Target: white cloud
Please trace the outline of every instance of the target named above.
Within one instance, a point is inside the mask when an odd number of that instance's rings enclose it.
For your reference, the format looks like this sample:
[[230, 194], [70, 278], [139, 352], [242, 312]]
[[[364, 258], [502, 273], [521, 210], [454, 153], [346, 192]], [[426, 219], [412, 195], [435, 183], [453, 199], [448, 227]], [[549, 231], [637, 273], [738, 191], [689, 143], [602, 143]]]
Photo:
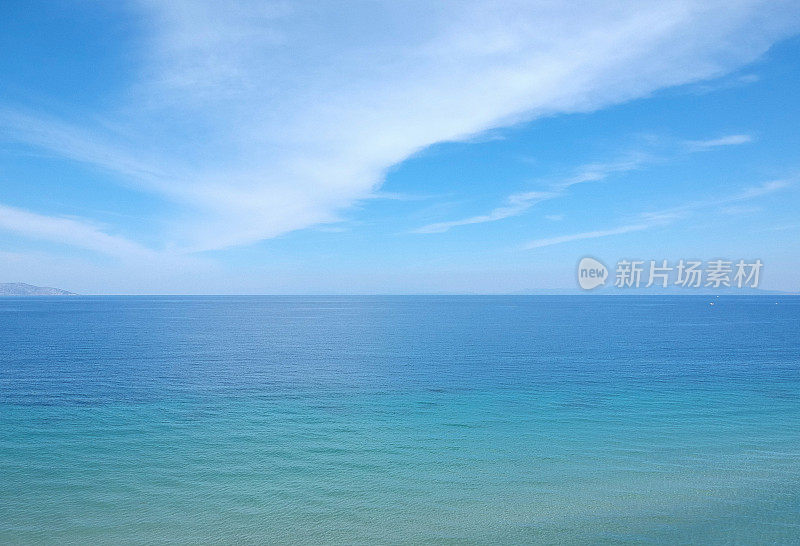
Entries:
[[145, 150], [128, 151], [120, 144], [115, 142], [120, 136], [114, 131], [102, 131], [98, 128], [90, 129], [43, 115], [17, 109], [0, 106], [0, 139], [20, 141], [38, 148], [48, 150], [82, 163], [96, 166], [103, 170], [122, 175], [129, 181], [135, 181], [137, 185], [159, 191], [165, 189], [164, 184], [169, 178], [163, 167], [155, 166], [164, 160], [145, 161], [142, 156], [146, 154]]
[[639, 214], [637, 219], [632, 223], [608, 229], [604, 229], [539, 239], [531, 241], [524, 246], [525, 249], [535, 249], [579, 240], [592, 239], [647, 230], [655, 227], [667, 225], [700, 209], [744, 201], [770, 194], [788, 187], [790, 183], [782, 180], [768, 182], [760, 185], [747, 188], [740, 192], [726, 196], [722, 196], [712, 200], [696, 201], [680, 206], [658, 211]]
[[[0, 252], [2, 281], [20, 281], [63, 288], [83, 294], [144, 292], [149, 293], [191, 293], [198, 290], [199, 278], [219, 278], [219, 270], [216, 265], [202, 258], [168, 251], [154, 251], [124, 237], [108, 233], [105, 228], [85, 219], [70, 217], [48, 216], [0, 204], [0, 231], [10, 232], [24, 238], [50, 242], [66, 246], [50, 248], [47, 252]], [[76, 254], [74, 248], [84, 249], [115, 259], [96, 261], [93, 257]], [[209, 290], [201, 287], [199, 291]]]
[[790, 186], [791, 182], [787, 180], [774, 180], [754, 187], [748, 188], [737, 194], [729, 198], [727, 202], [732, 202], [746, 200], [773, 193]]
[[106, 233], [91, 223], [74, 218], [54, 217], [37, 214], [17, 208], [0, 205], [0, 229], [17, 233], [23, 236], [70, 245], [95, 251], [114, 256], [128, 258], [153, 256], [153, 252], [140, 245], [125, 238], [112, 235]]
[[622, 161], [607, 163], [593, 163], [581, 167], [575, 175], [564, 180], [558, 182], [554, 185], [556, 189], [564, 190], [574, 185], [605, 180], [610, 176], [617, 173], [623, 173], [639, 169], [652, 158], [642, 153], [637, 153], [632, 158]]
[[[758, 58], [770, 45], [796, 28], [799, 14], [794, 3], [747, 0], [656, 2], [585, 2], [581, 4], [519, 1], [493, 2], [249, 2], [145, 1], [138, 4], [147, 34], [142, 43], [142, 69], [139, 80], [107, 116], [112, 122], [53, 123], [37, 116], [5, 116], [6, 135], [119, 173], [125, 181], [185, 205], [187, 213], [165, 237], [165, 243], [196, 251], [250, 243], [290, 231], [339, 220], [339, 212], [375, 191], [389, 167], [436, 142], [471, 138], [487, 130], [554, 113], [587, 112], [649, 94], [661, 88], [720, 76]], [[523, 200], [480, 216], [440, 225], [489, 221], [531, 206]]]
[[513, 194], [507, 198], [508, 205], [494, 209], [487, 214], [474, 216], [459, 220], [441, 222], [429, 224], [416, 229], [413, 233], [440, 233], [445, 232], [454, 227], [466, 225], [497, 221], [523, 214], [534, 205], [540, 202], [562, 196], [569, 187], [589, 182], [597, 182], [605, 179], [614, 173], [625, 172], [639, 168], [645, 162], [646, 156], [637, 153], [638, 157], [619, 162], [607, 163], [594, 163], [580, 167], [575, 175], [551, 184], [549, 191], [535, 191]]
[[643, 223], [626, 225], [611, 229], [603, 230], [598, 230], [535, 240], [525, 245], [525, 249], [534, 249], [578, 240], [591, 239], [632, 232], [646, 230], [656, 225], [655, 221], [650, 223]]
[[697, 141], [690, 141], [687, 143], [690, 148], [696, 150], [704, 150], [721, 147], [739, 145], [751, 142], [753, 140], [751, 136], [746, 134], [736, 134], [734, 135], [729, 135], [714, 139]]
[[[524, 213], [535, 204], [545, 200], [563, 196], [569, 188], [576, 185], [602, 181], [615, 174], [638, 170], [658, 160], [656, 156], [643, 152], [629, 153], [627, 158], [617, 161], [602, 163], [592, 163], [579, 167], [573, 175], [549, 184], [550, 192], [529, 192], [537, 198], [524, 201], [515, 206], [512, 204], [518, 201], [518, 196], [527, 194], [516, 194], [509, 197], [509, 206], [496, 209], [485, 215], [480, 215], [460, 220], [441, 222], [427, 225], [417, 229], [415, 233], [441, 233], [458, 226], [495, 221], [519, 215]], [[701, 152], [711, 150], [720, 146], [749, 142], [750, 137], [746, 135], [732, 135], [718, 139], [705, 141], [694, 141], [690, 147], [689, 152]]]
[[490, 222], [516, 216], [523, 213], [535, 204], [544, 200], [549, 199], [557, 195], [552, 192], [537, 192], [535, 191], [516, 194], [509, 196], [507, 204], [502, 207], [495, 208], [487, 214], [474, 216], [460, 220], [436, 223], [425, 225], [413, 231], [416, 233], [441, 233], [457, 226]]

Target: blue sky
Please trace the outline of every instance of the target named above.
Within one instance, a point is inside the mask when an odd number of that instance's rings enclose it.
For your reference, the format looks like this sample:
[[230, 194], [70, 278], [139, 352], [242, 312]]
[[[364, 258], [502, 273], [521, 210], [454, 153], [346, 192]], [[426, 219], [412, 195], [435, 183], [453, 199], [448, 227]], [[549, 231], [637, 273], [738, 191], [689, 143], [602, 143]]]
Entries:
[[0, 16], [0, 282], [20, 281], [89, 293], [508, 293], [575, 287], [575, 263], [588, 254], [612, 264], [621, 259], [762, 259], [764, 288], [800, 291], [800, 244], [800, 136], [800, 8], [792, 2], [444, 2], [276, 2], [5, 2]]

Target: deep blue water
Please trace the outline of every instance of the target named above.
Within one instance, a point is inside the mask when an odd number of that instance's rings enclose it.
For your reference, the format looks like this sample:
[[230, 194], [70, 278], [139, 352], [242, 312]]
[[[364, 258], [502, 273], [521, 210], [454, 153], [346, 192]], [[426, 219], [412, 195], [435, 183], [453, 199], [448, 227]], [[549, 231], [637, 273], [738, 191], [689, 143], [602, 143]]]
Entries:
[[800, 543], [800, 298], [725, 296], [524, 296], [516, 297], [100, 297], [0, 299], [0, 543], [170, 542], [305, 543]]

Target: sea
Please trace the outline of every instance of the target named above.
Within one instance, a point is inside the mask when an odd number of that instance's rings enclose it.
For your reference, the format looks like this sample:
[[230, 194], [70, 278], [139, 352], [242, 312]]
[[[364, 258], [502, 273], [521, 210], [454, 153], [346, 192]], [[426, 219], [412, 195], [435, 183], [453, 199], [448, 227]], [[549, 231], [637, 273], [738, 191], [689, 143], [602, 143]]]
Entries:
[[784, 296], [400, 296], [40, 297], [0, 299], [0, 544], [183, 544], [187, 543], [286, 544], [800, 544], [800, 297]]

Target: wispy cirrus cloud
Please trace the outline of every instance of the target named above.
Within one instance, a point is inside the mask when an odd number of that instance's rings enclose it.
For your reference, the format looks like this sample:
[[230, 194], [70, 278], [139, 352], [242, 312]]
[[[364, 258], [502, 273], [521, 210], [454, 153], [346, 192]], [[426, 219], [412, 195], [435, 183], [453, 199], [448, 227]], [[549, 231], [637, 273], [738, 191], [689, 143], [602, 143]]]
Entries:
[[92, 223], [77, 218], [58, 217], [43, 215], [12, 207], [0, 205], [0, 229], [13, 232], [26, 237], [64, 244], [95, 251], [105, 254], [124, 258], [153, 257], [155, 253], [139, 244], [122, 237], [109, 234]]
[[651, 155], [639, 152], [640, 153], [630, 154], [630, 158], [620, 161], [605, 163], [592, 163], [579, 167], [576, 174], [563, 180], [558, 181], [553, 184], [554, 189], [563, 191], [575, 185], [586, 183], [602, 181], [614, 174], [630, 172], [641, 168], [654, 159]]
[[702, 151], [714, 148], [729, 146], [734, 146], [752, 142], [753, 139], [751, 135], [743, 134], [734, 134], [712, 139], [704, 140], [688, 141], [687, 144], [690, 149], [697, 151]]
[[39, 149], [122, 176], [126, 181], [135, 182], [144, 188], [159, 189], [170, 178], [163, 166], [157, 166], [164, 161], [153, 158], [147, 161], [144, 157], [149, 153], [140, 148], [136, 150], [126, 149], [119, 135], [113, 130], [102, 131], [99, 127], [85, 127], [26, 109], [8, 107], [0, 105], [0, 141], [12, 141], [21, 142]]
[[[509, 205], [495, 209], [487, 214], [474, 216], [463, 219], [429, 224], [416, 229], [413, 233], [441, 233], [458, 226], [496, 221], [523, 214], [537, 203], [566, 195], [568, 189], [576, 185], [603, 181], [614, 175], [639, 170], [655, 162], [662, 160], [658, 155], [641, 151], [630, 153], [623, 159], [605, 163], [591, 163], [578, 167], [573, 175], [549, 183], [549, 191], [514, 194], [508, 198]], [[737, 134], [704, 141], [689, 141], [689, 153], [702, 152], [725, 146], [744, 144], [752, 140], [749, 135]], [[534, 199], [527, 200], [518, 198], [529, 194], [537, 197]]]
[[[642, 231], [670, 224], [695, 212], [702, 209], [746, 201], [776, 192], [789, 187], [791, 183], [785, 180], [778, 180], [747, 188], [740, 192], [710, 200], [696, 201], [679, 206], [654, 212], [641, 213], [630, 223], [610, 228], [537, 239], [524, 245], [524, 249], [536, 249], [581, 240], [601, 238], [610, 236]], [[720, 212], [725, 213], [724, 209]]]
[[537, 203], [552, 198], [558, 194], [551, 192], [539, 192], [536, 191], [514, 194], [508, 197], [506, 205], [494, 209], [487, 214], [474, 216], [459, 220], [429, 224], [416, 229], [413, 233], [442, 233], [454, 227], [459, 226], [489, 222], [500, 220], [522, 214]]
[[622, 234], [649, 229], [659, 224], [657, 222], [651, 221], [620, 226], [615, 228], [578, 233], [534, 240], [525, 245], [525, 249], [533, 249], [565, 243], [579, 240], [592, 239]]
[[[798, 26], [798, 11], [792, 2], [734, 1], [583, 3], [578, 11], [568, 4], [515, 2], [383, 2], [365, 3], [243, 1], [233, 5], [207, 1], [142, 1], [135, 3], [143, 34], [131, 50], [142, 53], [131, 87], [97, 115], [107, 121], [63, 122], [44, 115], [4, 116], [5, 136], [116, 173], [121, 182], [181, 204], [186, 211], [163, 236], [163, 245], [198, 251], [247, 244], [295, 230], [339, 220], [340, 212], [375, 193], [389, 168], [435, 142], [469, 139], [496, 128], [557, 113], [587, 112], [650, 94], [657, 89], [717, 77], [752, 61]], [[499, 219], [524, 212], [540, 197], [512, 197], [507, 204], [484, 215], [428, 226], [428, 232]], [[570, 185], [608, 176], [602, 170], [578, 175]]]
[[574, 175], [550, 184], [547, 191], [532, 191], [513, 194], [507, 198], [507, 202], [504, 206], [498, 207], [485, 214], [468, 217], [463, 219], [433, 223], [423, 226], [412, 231], [414, 233], [426, 234], [433, 233], [443, 233], [455, 227], [498, 221], [523, 214], [538, 203], [564, 195], [569, 188], [575, 185], [603, 180], [615, 173], [631, 171], [641, 167], [646, 161], [644, 154], [637, 154], [637, 157], [622, 161], [607, 163], [593, 163], [580, 167]]
[[[745, 189], [739, 193], [732, 196], [725, 201], [721, 201], [721, 203], [726, 203], [747, 200], [776, 192], [789, 187], [793, 183], [789, 180], [782, 179], [772, 181]], [[715, 202], [720, 204], [720, 201]]]

